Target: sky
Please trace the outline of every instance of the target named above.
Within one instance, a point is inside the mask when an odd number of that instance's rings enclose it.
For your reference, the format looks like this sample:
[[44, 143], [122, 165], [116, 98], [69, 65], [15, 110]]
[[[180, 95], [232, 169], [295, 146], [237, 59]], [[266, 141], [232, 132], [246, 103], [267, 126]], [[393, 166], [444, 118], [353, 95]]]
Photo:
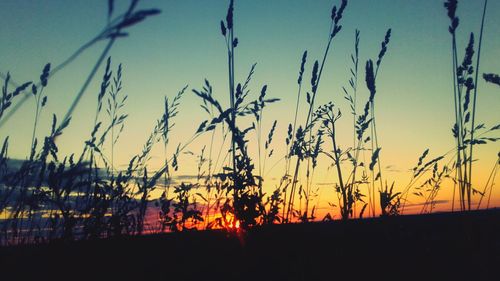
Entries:
[[[347, 104], [343, 97], [342, 87], [348, 85], [350, 56], [353, 50], [355, 29], [360, 29], [360, 89], [357, 96], [364, 102], [368, 95], [364, 82], [364, 64], [367, 59], [375, 59], [387, 29], [392, 28], [392, 37], [377, 80], [376, 113], [382, 163], [389, 181], [395, 180], [399, 190], [409, 181], [410, 171], [425, 148], [430, 148], [430, 157], [436, 157], [453, 148], [454, 142], [451, 132], [453, 121], [453, 106], [449, 22], [442, 1], [428, 0], [380, 1], [354, 0], [349, 2], [342, 20], [343, 29], [334, 40], [318, 91], [317, 105], [332, 101], [345, 113], [339, 124], [339, 141], [344, 149], [352, 143], [352, 121]], [[115, 163], [119, 166], [126, 165], [132, 156], [140, 152], [157, 119], [162, 115], [164, 96], [172, 97], [187, 84], [188, 90], [182, 99], [171, 141], [170, 155], [174, 152], [175, 146], [187, 140], [207, 117], [199, 106], [201, 102], [190, 90], [202, 88], [204, 79], [208, 79], [214, 88], [214, 95], [227, 105], [227, 55], [219, 24], [220, 20], [225, 18], [228, 1], [150, 0], [140, 2], [140, 8], [159, 8], [163, 12], [131, 28], [129, 37], [118, 40], [110, 52], [114, 72], [120, 62], [123, 66], [123, 92], [129, 96], [123, 111], [129, 115], [116, 149]], [[236, 50], [236, 79], [243, 82], [253, 62], [258, 64], [250, 88], [255, 97], [263, 85], [268, 85], [268, 97], [281, 98], [280, 102], [271, 105], [264, 114], [263, 127], [266, 135], [273, 121], [278, 121], [274, 143], [274, 158], [267, 160], [268, 190], [272, 190], [276, 178], [281, 177], [287, 125], [292, 121], [297, 89], [296, 82], [303, 50], [309, 53], [305, 74], [307, 89], [314, 60], [321, 58], [326, 44], [332, 6], [341, 1], [323, 0], [310, 1], [290, 0], [237, 0], [235, 4], [235, 33], [240, 42]], [[56, 66], [101, 30], [106, 25], [107, 1], [68, 1], [2, 0], [0, 4], [0, 73], [9, 72], [17, 83], [37, 79], [47, 61]], [[87, 50], [61, 72], [51, 78], [47, 87], [48, 103], [42, 114], [37, 136], [41, 138], [49, 132], [52, 113], [62, 118], [106, 43], [101, 42]], [[75, 111], [70, 125], [59, 139], [58, 144], [62, 154], [80, 153], [92, 129], [97, 95], [103, 71], [102, 66]], [[10, 136], [9, 156], [23, 160], [29, 153], [35, 104], [31, 98], [0, 130], [0, 139]], [[480, 72], [500, 73], [500, 1], [489, 1], [481, 58]], [[470, 32], [479, 33], [483, 1], [459, 1], [458, 15], [460, 19], [458, 34], [459, 57], [463, 54]], [[477, 120], [491, 126], [500, 123], [500, 88], [479, 81]], [[476, 149], [479, 161], [475, 163], [475, 186], [482, 187], [500, 148], [498, 142]], [[315, 178], [315, 186], [321, 187], [320, 206], [336, 199], [332, 186], [337, 180], [326, 159], [321, 159]], [[185, 154], [180, 159], [181, 168], [177, 175], [191, 175], [197, 173], [193, 156]], [[150, 166], [158, 169], [163, 162], [162, 149], [158, 147], [153, 150]], [[187, 148], [195, 154], [210, 140], [204, 135]], [[441, 199], [451, 198], [451, 186], [443, 186]], [[116, 1], [116, 13], [124, 11], [128, 1]], [[301, 101], [299, 122], [305, 122], [305, 100]], [[255, 152], [255, 135], [251, 135], [250, 150]], [[494, 197], [499, 198], [500, 192], [498, 188]]]

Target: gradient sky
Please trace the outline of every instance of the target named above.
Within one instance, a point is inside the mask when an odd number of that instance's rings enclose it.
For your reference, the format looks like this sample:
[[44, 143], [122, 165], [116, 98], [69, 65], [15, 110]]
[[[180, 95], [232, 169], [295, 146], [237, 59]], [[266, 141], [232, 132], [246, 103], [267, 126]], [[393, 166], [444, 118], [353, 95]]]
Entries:
[[[376, 110], [382, 161], [389, 178], [396, 180], [396, 186], [404, 186], [409, 179], [409, 172], [424, 149], [431, 148], [430, 156], [435, 157], [453, 148], [454, 144], [450, 129], [453, 123], [453, 107], [449, 23], [442, 1], [433, 0], [379, 1], [354, 0], [349, 2], [342, 21], [343, 29], [334, 40], [319, 89], [317, 105], [333, 100], [343, 111], [344, 117], [339, 126], [339, 140], [344, 148], [352, 143], [352, 121], [341, 88], [348, 85], [350, 61], [356, 27], [361, 31], [360, 54], [360, 90], [357, 94], [363, 103], [368, 95], [364, 85], [364, 64], [367, 59], [376, 57], [386, 30], [392, 27], [392, 37], [377, 80]], [[219, 0], [205, 1], [185, 0], [171, 1], [149, 0], [140, 2], [141, 8], [159, 8], [163, 13], [129, 29], [130, 36], [117, 42], [111, 52], [114, 70], [119, 62], [123, 64], [124, 92], [130, 96], [125, 110], [129, 115], [124, 132], [117, 146], [116, 163], [124, 165], [134, 154], [138, 153], [162, 111], [163, 95], [172, 97], [184, 86], [189, 84], [189, 90], [183, 98], [171, 143], [175, 145], [188, 139], [206, 117], [199, 106], [200, 100], [191, 93], [192, 88], [201, 88], [205, 77], [213, 84], [215, 96], [227, 103], [227, 72], [225, 43], [220, 33], [219, 21], [225, 17], [228, 1]], [[268, 96], [283, 99], [264, 114], [265, 135], [274, 119], [278, 120], [274, 159], [270, 159], [265, 167], [270, 167], [282, 157], [286, 127], [291, 122], [296, 95], [296, 81], [302, 52], [308, 49], [309, 55], [305, 77], [308, 91], [312, 62], [322, 56], [328, 34], [331, 6], [341, 1], [261, 0], [238, 0], [235, 4], [235, 31], [240, 43], [236, 51], [236, 76], [238, 81], [244, 80], [251, 65], [256, 61], [257, 67], [251, 89], [256, 96], [263, 84], [268, 84]], [[0, 73], [10, 72], [16, 82], [22, 82], [37, 79], [45, 63], [56, 65], [100, 31], [106, 23], [107, 1], [35, 1], [1, 0], [0, 5]], [[49, 132], [51, 112], [61, 117], [66, 111], [104, 46], [103, 41], [88, 50], [62, 72], [50, 79], [46, 92], [49, 100], [41, 119], [38, 138]], [[58, 143], [63, 154], [79, 153], [92, 128], [97, 94], [102, 73], [102, 68], [81, 101], [70, 124]], [[29, 150], [35, 103], [30, 99], [0, 131], [0, 138], [10, 135], [9, 155], [13, 158], [25, 158]], [[500, 72], [500, 1], [490, 1], [487, 14], [480, 72]], [[476, 120], [491, 126], [500, 122], [500, 88], [480, 81]], [[461, 57], [471, 31], [478, 33], [483, 1], [459, 1], [458, 15], [460, 20], [458, 43]], [[477, 157], [481, 159], [475, 166], [477, 184], [482, 190], [486, 175], [492, 167], [500, 147], [497, 142], [477, 149]], [[326, 169], [328, 164], [324, 161], [317, 170], [316, 184], [336, 182], [335, 173]], [[195, 174], [192, 156], [181, 158], [181, 174]], [[162, 164], [161, 149], [154, 149], [151, 167], [158, 167]], [[334, 201], [332, 188], [326, 188], [320, 202]], [[206, 141], [206, 137], [195, 142], [189, 149], [197, 153]], [[270, 178], [279, 177], [283, 171], [279, 166], [269, 173]], [[116, 10], [123, 11], [128, 1], [117, 1]], [[443, 188], [444, 198], [450, 198], [450, 186]], [[302, 107], [301, 123], [305, 121], [305, 107]], [[498, 198], [500, 194], [498, 188], [494, 194]]]

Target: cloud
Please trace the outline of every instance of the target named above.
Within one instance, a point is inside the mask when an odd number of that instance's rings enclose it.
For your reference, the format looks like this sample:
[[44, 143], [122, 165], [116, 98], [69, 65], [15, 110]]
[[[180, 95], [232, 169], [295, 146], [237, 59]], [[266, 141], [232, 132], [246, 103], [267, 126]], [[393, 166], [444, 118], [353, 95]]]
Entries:
[[[436, 200], [428, 203], [432, 203], [436, 205], [449, 203], [451, 201], [449, 200]], [[427, 203], [423, 202], [421, 203], [414, 203], [406, 204], [405, 207], [415, 207], [422, 206]]]

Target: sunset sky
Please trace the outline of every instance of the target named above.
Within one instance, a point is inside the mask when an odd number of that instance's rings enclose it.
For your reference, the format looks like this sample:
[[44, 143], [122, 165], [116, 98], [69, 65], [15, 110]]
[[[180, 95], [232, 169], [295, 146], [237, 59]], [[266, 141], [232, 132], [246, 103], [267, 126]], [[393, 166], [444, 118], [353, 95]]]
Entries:
[[[376, 59], [387, 28], [392, 28], [392, 37], [377, 80], [376, 113], [382, 162], [386, 179], [401, 190], [409, 181], [410, 171], [423, 151], [430, 147], [429, 158], [442, 155], [454, 147], [451, 128], [454, 121], [451, 49], [451, 37], [448, 31], [449, 20], [441, 0], [376, 1], [354, 0], [349, 2], [342, 20], [343, 29], [334, 40], [323, 74], [316, 102], [317, 106], [332, 100], [342, 111], [344, 116], [339, 122], [338, 137], [342, 148], [352, 145], [352, 117], [341, 87], [348, 86], [350, 55], [353, 51], [355, 28], [360, 30], [359, 110], [369, 96], [364, 81], [364, 65], [367, 59]], [[202, 101], [190, 91], [202, 88], [205, 77], [212, 84], [215, 96], [228, 105], [227, 56], [224, 39], [220, 33], [219, 21], [225, 18], [228, 1], [162, 0], [140, 1], [141, 8], [159, 8], [163, 12], [129, 29], [130, 36], [117, 41], [110, 53], [114, 73], [119, 63], [123, 64], [123, 90], [129, 97], [123, 111], [129, 115], [116, 149], [115, 161], [120, 166], [126, 165], [132, 156], [140, 152], [156, 121], [162, 114], [164, 96], [172, 97], [187, 84], [188, 90], [182, 99], [171, 141], [169, 156], [173, 153], [176, 146], [190, 138], [207, 115], [199, 106]], [[293, 120], [297, 89], [297, 78], [302, 54], [305, 49], [309, 54], [304, 79], [304, 90], [310, 91], [309, 83], [313, 61], [322, 57], [327, 39], [332, 5], [341, 1], [323, 0], [310, 1], [292, 0], [237, 0], [235, 4], [235, 34], [240, 42], [236, 50], [236, 79], [243, 83], [252, 64], [257, 63], [255, 75], [249, 89], [256, 98], [263, 84], [268, 84], [268, 96], [282, 99], [264, 111], [264, 136], [268, 132], [273, 121], [279, 121], [273, 142], [274, 156], [266, 162], [266, 191], [272, 191], [277, 178], [283, 175], [283, 158], [287, 125]], [[57, 65], [100, 31], [106, 25], [107, 1], [35, 1], [1, 0], [0, 5], [0, 73], [9, 72], [16, 83], [37, 80], [46, 62]], [[82, 54], [77, 60], [49, 80], [47, 89], [48, 103], [42, 114], [37, 136], [41, 138], [49, 132], [52, 113], [62, 118], [105, 45], [102, 41]], [[70, 125], [57, 141], [62, 154], [80, 153], [92, 129], [97, 95], [103, 71], [103, 65], [75, 111]], [[0, 139], [10, 136], [9, 157], [19, 159], [27, 158], [30, 148], [35, 103], [31, 98], [0, 130]], [[500, 1], [489, 1], [481, 57], [480, 73], [500, 73]], [[500, 87], [479, 81], [477, 123], [485, 123], [488, 128], [500, 122]], [[479, 33], [483, 1], [459, 1], [458, 13], [460, 24], [458, 31], [459, 60], [461, 60], [470, 32]], [[481, 191], [500, 150], [500, 143], [492, 143], [475, 150], [474, 183]], [[328, 202], [338, 202], [332, 187], [338, 179], [324, 156], [315, 174], [314, 187], [320, 187], [319, 207], [326, 208]], [[193, 156], [182, 155], [177, 176], [196, 174], [196, 164]], [[150, 164], [154, 170], [163, 164], [161, 144], [154, 151]], [[208, 134], [195, 141], [188, 149], [196, 154], [210, 141]], [[445, 181], [440, 198], [447, 201], [451, 198], [451, 181]], [[301, 104], [299, 122], [305, 123], [305, 94]], [[116, 14], [123, 12], [128, 1], [117, 1]], [[250, 134], [250, 150], [255, 152], [255, 134]], [[500, 189], [495, 188], [493, 197], [500, 198]], [[411, 203], [420, 203], [421, 199], [411, 198]], [[448, 202], [441, 209], [450, 208]]]

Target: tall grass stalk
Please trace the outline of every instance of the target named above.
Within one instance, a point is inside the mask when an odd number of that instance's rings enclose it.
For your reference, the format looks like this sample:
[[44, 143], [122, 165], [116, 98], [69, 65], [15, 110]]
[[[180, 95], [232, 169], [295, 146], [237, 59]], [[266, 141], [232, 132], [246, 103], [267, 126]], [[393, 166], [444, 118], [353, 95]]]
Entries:
[[285, 212], [286, 208], [287, 197], [287, 193], [290, 180], [290, 164], [292, 155], [293, 155], [291, 147], [292, 147], [295, 141], [296, 132], [297, 128], [297, 120], [299, 111], [299, 107], [301, 95], [303, 76], [304, 71], [307, 58], [307, 51], [304, 51], [302, 56], [300, 68], [297, 82], [298, 86], [297, 96], [295, 108], [293, 125], [289, 123], [286, 142], [285, 167], [285, 173], [283, 177], [280, 182], [280, 186], [282, 186], [284, 195], [282, 213], [283, 211], [282, 217], [285, 218], [286, 216]]
[[492, 178], [490, 187], [489, 192], [488, 198], [486, 206], [487, 210], [490, 206], [490, 203], [493, 190], [494, 185], [495, 183], [495, 179], [500, 166], [500, 151], [498, 154], [498, 158], [496, 164], [496, 168], [493, 173], [493, 177]]
[[41, 87], [38, 93], [38, 88], [34, 85], [32, 85], [32, 93], [35, 97], [35, 101], [36, 107], [35, 112], [33, 129], [30, 150], [34, 149], [36, 134], [37, 127], [41, 112], [42, 108], [45, 107], [47, 100], [47, 95], [43, 95], [43, 91], [47, 85], [47, 83], [50, 71], [50, 63], [46, 64], [40, 77], [40, 81]]
[[209, 104], [217, 110], [216, 117], [201, 123], [197, 132], [207, 132], [215, 129], [217, 125], [225, 123], [231, 135], [231, 147], [230, 151], [232, 158], [231, 167], [223, 167], [223, 173], [217, 174], [227, 194], [232, 194], [232, 200], [227, 199], [221, 208], [222, 219], [227, 222], [227, 214], [233, 214], [236, 219], [244, 229], [257, 224], [264, 211], [262, 204], [263, 191], [256, 181], [259, 177], [254, 175], [254, 166], [248, 152], [246, 134], [256, 128], [254, 122], [252, 126], [243, 129], [239, 128], [236, 122], [236, 117], [240, 118], [248, 115], [259, 116], [266, 104], [275, 102], [280, 99], [266, 99], [267, 85], [262, 86], [259, 99], [247, 102], [249, 92], [247, 88], [252, 77], [254, 69], [253, 65], [246, 80], [243, 84], [238, 83], [235, 88], [234, 67], [234, 50], [238, 44], [238, 40], [234, 36], [233, 19], [234, 1], [230, 1], [225, 23], [221, 21], [220, 26], [221, 32], [225, 39], [228, 55], [228, 70], [230, 101], [229, 109], [224, 109], [220, 103], [211, 94], [211, 88], [207, 80], [202, 90], [192, 90], [195, 94], [203, 100], [204, 104]]
[[[226, 17], [226, 23], [227, 27], [225, 26], [223, 21], [221, 21], [221, 31], [224, 37], [226, 42], [228, 65], [228, 80], [231, 114], [231, 118], [232, 126], [235, 127], [236, 125], [235, 94], [235, 84], [234, 57], [234, 49], [238, 43], [237, 38], [235, 41], [234, 34], [234, 26], [233, 20], [234, 4], [234, 0], [231, 0], [228, 9]], [[235, 138], [234, 131], [232, 131], [231, 140], [231, 148], [233, 171], [234, 175], [236, 172], [236, 143]]]
[[[155, 9], [143, 10], [135, 11], [137, 5], [140, 0], [131, 0], [126, 12], [112, 19], [114, 0], [108, 1], [108, 18], [106, 26], [93, 38], [81, 46], [65, 60], [55, 67], [53, 69], [50, 74], [50, 77], [56, 74], [79, 57], [83, 52], [97, 43], [104, 40], [108, 40], [108, 42], [104, 48], [75, 98], [75, 99], [63, 119], [66, 120], [70, 117], [76, 106], [89, 85], [100, 66], [110, 51], [116, 40], [119, 38], [128, 36], [128, 33], [124, 32], [125, 29], [142, 21], [147, 17], [159, 14], [161, 10]], [[19, 102], [15, 104], [11, 111], [7, 114], [3, 120], [0, 120], [0, 128], [6, 123], [31, 96], [26, 92], [23, 97]], [[4, 74], [0, 72], [0, 77], [5, 78]], [[38, 87], [42, 84], [39, 83], [34, 86]], [[12, 81], [8, 82], [12, 84], [16, 84]]]
[[[486, 139], [479, 139], [475, 137], [475, 131], [484, 127], [483, 123], [477, 126], [475, 124], [477, 92], [478, 86], [478, 72], [480, 64], [480, 55], [482, 44], [484, 25], [487, 6], [487, 0], [484, 1], [477, 57], [476, 60], [476, 69], [473, 68], [474, 42], [474, 34], [471, 33], [462, 64], [458, 63], [458, 55], [456, 39], [456, 33], [459, 23], [459, 19], [456, 15], [456, 10], [459, 2], [455, 0], [448, 0], [444, 4], [451, 22], [449, 27], [449, 31], [452, 36], [453, 85], [454, 93], [455, 117], [455, 123], [452, 131], [457, 143], [457, 158], [456, 162], [457, 170], [457, 178], [455, 179], [459, 188], [460, 210], [471, 210], [472, 200], [472, 195], [478, 191], [472, 187], [473, 146], [486, 143]], [[470, 106], [470, 96], [472, 92], [472, 105]]]
[[384, 56], [387, 50], [387, 46], [390, 40], [391, 34], [391, 29], [388, 29], [385, 36], [384, 40], [381, 44], [381, 49], [378, 55], [378, 58], [376, 62], [376, 67], [377, 68], [373, 69], [373, 62], [370, 60], [367, 64], [366, 69], [367, 77], [366, 79], [368, 87], [370, 91], [370, 107], [371, 121], [370, 125], [371, 139], [372, 163], [375, 161], [378, 169], [377, 173], [375, 173], [375, 169], [370, 164], [370, 168], [372, 177], [372, 183], [371, 196], [372, 202], [371, 204], [372, 216], [375, 216], [375, 184], [378, 180], [380, 184], [379, 192], [382, 192], [383, 188], [383, 181], [381, 165], [381, 160], [379, 156], [381, 148], [379, 145], [378, 138], [376, 123], [375, 112], [375, 86], [376, 80], [381, 63]]
[[493, 187], [494, 185], [495, 179], [498, 169], [500, 165], [500, 151], [498, 154], [498, 158], [496, 159], [492, 169], [489, 175], [483, 190], [480, 194], [480, 198], [477, 205], [477, 210], [479, 210], [481, 206], [482, 201], [488, 192], [489, 189], [489, 193], [487, 203], [487, 209], [489, 206], [489, 204]]
[[[347, 0], [342, 0], [340, 7], [337, 10], [337, 6], [333, 6], [331, 14], [331, 20], [327, 43], [320, 67], [317, 60], [315, 63], [313, 69], [313, 75], [311, 80], [312, 88], [312, 95], [308, 93], [308, 102], [309, 106], [305, 124], [303, 129], [307, 129], [310, 127], [317, 91], [326, 61], [333, 39], [342, 28], [340, 21], [342, 19], [343, 13], [347, 5]], [[299, 170], [302, 159], [297, 157], [291, 188], [287, 210], [285, 218], [285, 222], [289, 222], [291, 213], [292, 213], [297, 186]]]
[[167, 198], [168, 198], [171, 178], [168, 160], [167, 150], [169, 142], [171, 132], [173, 128], [174, 124], [171, 119], [178, 114], [178, 107], [180, 103], [180, 100], [183, 95], [188, 87], [187, 85], [180, 90], [170, 103], [168, 97], [164, 97], [164, 111], [161, 120], [159, 121], [161, 124], [160, 128], [161, 132], [161, 136], [163, 143], [164, 161], [164, 165], [166, 168], [164, 175], [164, 191]]
[[323, 126], [326, 131], [327, 136], [330, 137], [333, 148], [332, 153], [322, 152], [326, 155], [333, 161], [336, 169], [339, 182], [338, 187], [339, 192], [341, 195], [340, 206], [341, 216], [343, 220], [347, 220], [352, 214], [352, 209], [354, 201], [352, 191], [353, 185], [347, 185], [344, 181], [341, 165], [341, 150], [337, 144], [335, 123], [340, 119], [341, 115], [340, 108], [335, 113], [333, 103], [331, 102], [326, 105], [319, 107], [316, 113], [323, 122]]
[[485, 20], [487, 5], [488, 1], [486, 0], [484, 2], [483, 12], [482, 15], [480, 33], [478, 47], [476, 64], [475, 73], [475, 80], [472, 102], [472, 111], [470, 136], [469, 155], [468, 185], [468, 189], [469, 209], [470, 211], [471, 205], [472, 179], [473, 152], [474, 142], [475, 124], [476, 108], [477, 92], [479, 81], [478, 79], [480, 62], [481, 50], [483, 37], [483, 33]]
[[[359, 165], [359, 157], [360, 151], [365, 149], [363, 145], [365, 141], [362, 133], [358, 139], [357, 122], [357, 100], [358, 78], [359, 54], [360, 31], [356, 28], [355, 32], [354, 49], [350, 56], [352, 64], [350, 71], [351, 76], [348, 82], [351, 90], [348, 90], [344, 87], [342, 87], [344, 94], [344, 98], [348, 101], [353, 119], [353, 142], [352, 149], [354, 152], [354, 158], [348, 150], [347, 154], [353, 165], [352, 172], [346, 181], [349, 186], [357, 193], [359, 192], [358, 186], [364, 181], [357, 181], [357, 169]], [[356, 216], [356, 202], [354, 202], [353, 211], [353, 215]], [[366, 207], [366, 203], [362, 209], [362, 210], [363, 212]], [[348, 205], [345, 201], [344, 206]], [[361, 212], [359, 216], [363, 216]], [[370, 197], [369, 198], [369, 202], [371, 202]]]

